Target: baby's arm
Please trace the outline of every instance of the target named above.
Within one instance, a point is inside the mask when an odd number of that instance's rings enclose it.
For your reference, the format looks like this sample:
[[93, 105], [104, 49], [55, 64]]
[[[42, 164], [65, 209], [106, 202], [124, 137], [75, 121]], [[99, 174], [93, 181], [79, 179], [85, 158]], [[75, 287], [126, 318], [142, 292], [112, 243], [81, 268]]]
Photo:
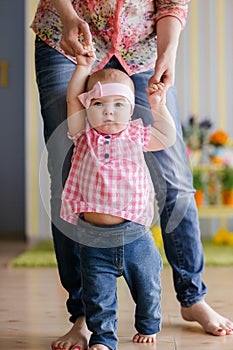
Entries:
[[149, 102], [150, 102], [152, 114], [154, 119], [154, 124], [151, 128], [151, 135], [148, 147], [148, 151], [154, 151], [161, 150], [167, 148], [171, 146], [175, 143], [176, 139], [176, 131], [175, 124], [172, 117], [165, 104], [165, 99], [163, 95], [164, 94], [163, 89], [163, 82], [158, 84], [153, 84], [147, 89]]
[[86, 81], [91, 71], [92, 66], [96, 59], [94, 51], [91, 46], [90, 50], [86, 56], [82, 55], [76, 55], [77, 64], [67, 88], [67, 97], [66, 95], [67, 105], [68, 125], [69, 131], [72, 136], [76, 134], [85, 128], [85, 110], [83, 106], [79, 100], [77, 96], [84, 92], [85, 92]]

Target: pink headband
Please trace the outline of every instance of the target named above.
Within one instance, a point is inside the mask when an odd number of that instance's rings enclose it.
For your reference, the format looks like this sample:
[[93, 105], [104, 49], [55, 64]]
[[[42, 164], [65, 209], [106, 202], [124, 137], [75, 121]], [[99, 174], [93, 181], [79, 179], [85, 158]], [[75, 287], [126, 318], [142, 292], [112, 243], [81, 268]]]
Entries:
[[86, 109], [89, 108], [92, 99], [96, 99], [100, 97], [116, 95], [118, 95], [126, 97], [132, 106], [132, 110], [134, 107], [134, 95], [130, 88], [127, 85], [119, 83], [107, 83], [102, 85], [99, 81], [93, 86], [93, 87], [90, 91], [80, 94], [78, 97], [81, 102]]

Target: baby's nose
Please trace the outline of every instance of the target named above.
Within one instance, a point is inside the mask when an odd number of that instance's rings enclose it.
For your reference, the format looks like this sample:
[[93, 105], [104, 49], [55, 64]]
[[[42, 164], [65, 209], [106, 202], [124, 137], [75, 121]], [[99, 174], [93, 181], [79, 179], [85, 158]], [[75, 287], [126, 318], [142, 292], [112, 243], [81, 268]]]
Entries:
[[113, 106], [110, 104], [106, 104], [104, 110], [104, 114], [106, 115], [111, 114], [109, 115], [113, 114], [114, 110]]

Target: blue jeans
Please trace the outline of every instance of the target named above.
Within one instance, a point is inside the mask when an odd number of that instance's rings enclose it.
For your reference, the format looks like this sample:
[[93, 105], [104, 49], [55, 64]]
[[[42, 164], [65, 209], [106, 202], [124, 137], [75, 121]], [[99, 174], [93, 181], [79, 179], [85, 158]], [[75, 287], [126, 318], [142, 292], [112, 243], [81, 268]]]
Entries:
[[[167, 94], [167, 105], [175, 121], [177, 128], [177, 140], [175, 145], [167, 150], [156, 152], [146, 153], [146, 159], [154, 184], [160, 211], [160, 221], [166, 254], [173, 271], [174, 284], [178, 299], [182, 306], [190, 306], [203, 299], [207, 290], [201, 279], [204, 264], [197, 211], [194, 198], [194, 190], [192, 186], [192, 177], [186, 162], [185, 147], [183, 142], [175, 91], [172, 87]], [[62, 187], [69, 172], [72, 146], [66, 135], [67, 130], [66, 119], [66, 89], [75, 66], [72, 62], [38, 39], [35, 48], [36, 73], [41, 105], [41, 109], [44, 125], [44, 136], [48, 151], [48, 168], [51, 179], [51, 209], [52, 231], [56, 255], [61, 282], [70, 295], [66, 305], [71, 316], [70, 320], [73, 322], [84, 313], [81, 298], [81, 284], [79, 266], [79, 244], [73, 240], [73, 226], [61, 220], [59, 215], [60, 211]], [[146, 107], [148, 106], [146, 87], [152, 71], [148, 71], [132, 76], [136, 89], [136, 101], [138, 112], [138, 117], [142, 117], [146, 124], [150, 122], [151, 118]], [[111, 60], [106, 66], [123, 69], [116, 60]], [[65, 162], [63, 158], [64, 149], [68, 150]], [[55, 129], [56, 136], [51, 143]]]
[[[97, 248], [92, 246], [80, 245], [80, 257], [83, 292], [83, 299], [87, 325], [92, 334], [90, 340], [89, 346], [96, 344], [102, 344], [113, 350], [117, 348], [117, 300], [116, 285], [118, 277], [123, 276], [128, 285], [133, 299], [136, 305], [135, 314], [135, 327], [139, 333], [146, 334], [152, 334], [160, 332], [161, 318], [160, 299], [161, 295], [160, 274], [162, 264], [160, 255], [154, 243], [150, 230], [142, 225], [127, 221], [121, 224], [113, 226], [94, 226], [80, 219], [78, 219], [77, 230], [94, 236], [111, 234], [119, 242], [115, 247], [107, 248]], [[136, 237], [130, 244], [125, 244], [126, 237], [132, 234]]]

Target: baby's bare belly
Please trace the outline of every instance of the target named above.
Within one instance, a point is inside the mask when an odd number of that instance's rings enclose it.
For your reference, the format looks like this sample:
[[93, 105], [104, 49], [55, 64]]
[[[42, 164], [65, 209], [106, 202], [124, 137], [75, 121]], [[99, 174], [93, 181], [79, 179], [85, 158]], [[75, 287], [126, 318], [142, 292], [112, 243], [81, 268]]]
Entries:
[[98, 213], [92, 212], [87, 212], [83, 213], [85, 221], [93, 225], [100, 226], [106, 225], [107, 226], [116, 225], [124, 222], [127, 221], [123, 218], [107, 214]]

